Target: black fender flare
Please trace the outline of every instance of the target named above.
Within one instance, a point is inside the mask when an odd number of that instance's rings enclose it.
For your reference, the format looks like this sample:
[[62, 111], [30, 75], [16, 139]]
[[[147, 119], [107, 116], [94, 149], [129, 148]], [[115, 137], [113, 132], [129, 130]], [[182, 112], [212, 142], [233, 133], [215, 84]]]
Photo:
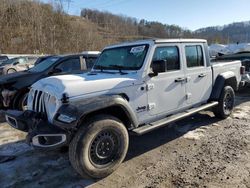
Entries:
[[[118, 107], [123, 110], [128, 118], [131, 124], [128, 128], [128, 129], [132, 129], [138, 126], [138, 122], [136, 114], [134, 112], [128, 102], [123, 96], [119, 95], [105, 95], [103, 96], [93, 97], [89, 99], [76, 100], [75, 102], [71, 101], [71, 102], [67, 104], [63, 104], [59, 109], [54, 117], [53, 124], [63, 128], [70, 128], [78, 126], [84, 119], [86, 116], [92, 113], [102, 110], [105, 112], [105, 108], [106, 109], [114, 107]], [[69, 124], [68, 124], [58, 121], [57, 117], [61, 114], [76, 118], [75, 119], [75, 121]]]
[[213, 86], [211, 95], [210, 96], [210, 101], [218, 100], [222, 91], [224, 87], [224, 86], [228, 85], [232, 87], [235, 90], [239, 89], [238, 88], [237, 80], [235, 74], [233, 72], [229, 71], [230, 72], [221, 73], [223, 74], [218, 75]]

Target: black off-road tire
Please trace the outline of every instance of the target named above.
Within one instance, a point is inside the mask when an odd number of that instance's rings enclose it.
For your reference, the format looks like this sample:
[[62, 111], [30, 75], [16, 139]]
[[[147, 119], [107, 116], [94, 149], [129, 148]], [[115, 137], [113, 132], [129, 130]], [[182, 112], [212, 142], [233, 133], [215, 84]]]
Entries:
[[69, 148], [69, 158], [71, 163], [73, 167], [82, 177], [89, 178], [89, 177], [98, 179], [105, 177], [109, 175], [117, 169], [124, 159], [127, 153], [129, 143], [129, 139], [128, 132], [126, 128], [121, 121], [114, 117], [109, 115], [97, 115], [92, 118], [87, 122], [83, 123], [71, 142]]
[[213, 112], [216, 117], [224, 119], [228, 117], [229, 117], [233, 110], [234, 106], [235, 97], [235, 93], [232, 87], [230, 86], [225, 86], [222, 91], [220, 97], [218, 101], [220, 103], [214, 108]]

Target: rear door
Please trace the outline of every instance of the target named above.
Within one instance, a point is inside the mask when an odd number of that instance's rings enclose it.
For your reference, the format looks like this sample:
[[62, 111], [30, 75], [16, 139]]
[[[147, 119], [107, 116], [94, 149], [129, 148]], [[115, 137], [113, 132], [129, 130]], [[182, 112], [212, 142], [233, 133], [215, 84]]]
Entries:
[[185, 63], [186, 81], [186, 98], [187, 104], [185, 105], [193, 105], [205, 102], [209, 99], [212, 89], [212, 73], [211, 66], [206, 61], [205, 51], [203, 43], [191, 43], [189, 44], [183, 44], [184, 59]]

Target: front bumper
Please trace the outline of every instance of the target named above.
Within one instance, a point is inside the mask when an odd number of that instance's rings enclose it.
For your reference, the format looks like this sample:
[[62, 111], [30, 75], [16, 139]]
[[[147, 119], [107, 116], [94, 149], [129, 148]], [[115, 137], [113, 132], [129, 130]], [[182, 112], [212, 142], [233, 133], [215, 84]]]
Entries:
[[5, 112], [5, 117], [7, 122], [14, 128], [28, 133], [27, 138], [26, 136], [26, 141], [31, 145], [38, 148], [57, 148], [68, 144], [71, 138], [71, 134], [70, 132], [55, 126], [48, 122], [46, 117], [42, 114], [31, 111], [28, 110], [23, 112], [21, 111], [11, 110], [9, 110]]

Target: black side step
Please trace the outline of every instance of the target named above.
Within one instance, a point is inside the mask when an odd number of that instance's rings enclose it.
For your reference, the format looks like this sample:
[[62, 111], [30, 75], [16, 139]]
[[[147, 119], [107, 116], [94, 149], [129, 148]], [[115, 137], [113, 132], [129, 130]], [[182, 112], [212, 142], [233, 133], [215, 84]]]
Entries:
[[218, 105], [218, 102], [210, 102], [210, 103], [200, 106], [196, 108], [193, 108], [184, 112], [174, 115], [168, 117], [157, 121], [137, 128], [133, 130], [134, 133], [138, 135], [141, 135], [147, 133], [151, 131], [165, 126], [170, 123], [180, 120], [198, 112], [203, 110], [208, 109], [217, 105]]

